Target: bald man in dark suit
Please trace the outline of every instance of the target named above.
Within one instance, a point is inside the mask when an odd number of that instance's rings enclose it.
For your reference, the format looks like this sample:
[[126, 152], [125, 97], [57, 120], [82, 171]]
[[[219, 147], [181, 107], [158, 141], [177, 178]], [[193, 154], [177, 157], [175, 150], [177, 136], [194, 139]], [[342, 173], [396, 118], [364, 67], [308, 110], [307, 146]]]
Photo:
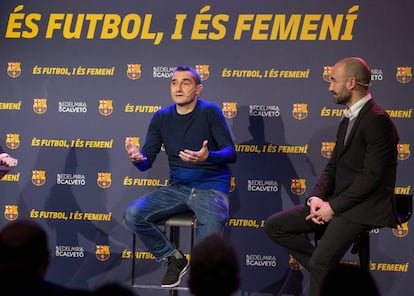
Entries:
[[[275, 214], [268, 218], [265, 227], [265, 232], [274, 242], [283, 247], [310, 272], [310, 296], [319, 296], [321, 282], [328, 271], [338, 263], [360, 234], [374, 228], [388, 227], [395, 228], [398, 223], [394, 195], [394, 190], [396, 178], [398, 133], [388, 114], [374, 101], [368, 90], [370, 85], [371, 71], [369, 65], [362, 59], [355, 56], [338, 61], [331, 69], [329, 90], [333, 95], [335, 103], [345, 105], [344, 116], [338, 128], [335, 148], [313, 191], [307, 199], [306, 203]], [[316, 247], [302, 234], [325, 231]]]

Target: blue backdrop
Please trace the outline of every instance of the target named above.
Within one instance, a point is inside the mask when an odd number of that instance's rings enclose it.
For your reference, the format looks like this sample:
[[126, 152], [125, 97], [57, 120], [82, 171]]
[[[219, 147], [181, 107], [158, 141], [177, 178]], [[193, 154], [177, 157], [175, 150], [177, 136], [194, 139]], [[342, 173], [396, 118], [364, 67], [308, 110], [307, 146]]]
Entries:
[[[153, 169], [142, 174], [129, 163], [124, 144], [126, 139], [140, 145], [144, 138], [149, 120], [155, 111], [170, 103], [169, 80], [174, 66], [181, 64], [195, 66], [203, 78], [204, 90], [201, 98], [218, 103], [228, 121], [238, 153], [238, 161], [233, 166], [230, 218], [224, 234], [236, 245], [242, 268], [242, 285], [238, 294], [246, 296], [301, 295], [308, 290], [308, 274], [283, 250], [269, 241], [263, 232], [263, 221], [271, 214], [303, 201], [314, 185], [332, 151], [342, 108], [334, 104], [326, 82], [331, 67], [338, 59], [348, 56], [362, 56], [372, 67], [372, 96], [391, 114], [400, 134], [397, 187], [395, 192], [411, 194], [413, 161], [410, 152], [413, 136], [413, 85], [414, 39], [410, 22], [414, 8], [413, 1], [362, 0], [357, 2], [317, 0], [195, 1], [57, 0], [29, 1], [0, 1], [0, 145], [9, 153], [19, 159], [19, 165], [0, 181], [0, 208], [5, 213], [0, 220], [1, 227], [16, 219], [30, 218], [42, 223], [49, 233], [52, 260], [47, 279], [73, 287], [92, 289], [109, 280], [131, 283], [132, 236], [123, 224], [122, 215], [125, 206], [140, 195], [167, 183], [168, 169], [165, 154], [160, 154]], [[382, 229], [371, 232], [371, 270], [384, 296], [410, 295], [411, 287], [414, 238], [409, 229], [410, 222], [398, 230]], [[136, 283], [159, 285], [164, 269], [138, 242]], [[168, 295], [166, 290], [136, 288], [140, 295]], [[357, 263], [357, 257], [349, 253], [344, 260]]]

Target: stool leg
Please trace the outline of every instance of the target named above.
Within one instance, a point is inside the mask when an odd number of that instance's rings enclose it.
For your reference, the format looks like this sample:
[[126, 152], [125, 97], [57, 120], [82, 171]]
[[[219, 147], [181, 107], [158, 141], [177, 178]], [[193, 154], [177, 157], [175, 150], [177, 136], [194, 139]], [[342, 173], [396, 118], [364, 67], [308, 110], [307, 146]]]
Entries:
[[134, 286], [135, 282], [135, 258], [136, 240], [135, 233], [133, 233], [132, 238], [132, 262], [131, 281], [131, 285]]
[[369, 271], [370, 271], [370, 245], [369, 232], [364, 232], [364, 233], [360, 235], [359, 242], [359, 250], [360, 264], [361, 268], [365, 269]]
[[195, 235], [195, 229], [194, 226], [191, 230], [191, 238], [190, 249], [190, 253], [192, 250], [194, 245]]
[[170, 238], [171, 242], [175, 245], [178, 250], [179, 248], [179, 227], [173, 226], [171, 226], [170, 229]]
[[[179, 227], [174, 226], [170, 226], [170, 241], [174, 243], [177, 249], [179, 249]], [[178, 295], [178, 291], [174, 288], [169, 290], [169, 296], [176, 296]]]

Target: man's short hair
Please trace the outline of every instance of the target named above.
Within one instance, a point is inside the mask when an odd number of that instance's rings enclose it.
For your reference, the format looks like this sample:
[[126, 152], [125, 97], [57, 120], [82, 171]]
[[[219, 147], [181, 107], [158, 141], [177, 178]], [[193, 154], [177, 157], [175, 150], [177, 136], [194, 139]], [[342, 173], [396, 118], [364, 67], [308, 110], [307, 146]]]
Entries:
[[239, 288], [240, 282], [240, 270], [237, 252], [231, 243], [218, 234], [211, 234], [195, 245], [191, 253], [189, 276], [189, 290], [196, 296], [229, 296]]
[[192, 73], [194, 77], [194, 79], [197, 85], [201, 84], [201, 77], [198, 71], [194, 68], [190, 66], [183, 66], [181, 65], [176, 67], [173, 72], [177, 72], [187, 71]]
[[48, 261], [49, 256], [48, 239], [47, 234], [40, 224], [30, 220], [18, 220], [9, 223], [0, 231], [0, 265], [4, 267], [19, 267], [36, 268], [40, 265]]

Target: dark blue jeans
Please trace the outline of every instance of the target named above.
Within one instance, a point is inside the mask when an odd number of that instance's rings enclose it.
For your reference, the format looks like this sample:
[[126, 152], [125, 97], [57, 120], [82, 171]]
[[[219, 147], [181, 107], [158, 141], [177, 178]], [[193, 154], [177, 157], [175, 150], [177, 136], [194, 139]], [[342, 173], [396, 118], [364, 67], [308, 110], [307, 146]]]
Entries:
[[158, 261], [171, 255], [176, 248], [172, 242], [168, 239], [160, 228], [154, 222], [189, 209], [193, 210], [197, 217], [197, 240], [200, 240], [212, 233], [222, 233], [227, 219], [229, 210], [228, 197], [225, 193], [215, 190], [202, 190], [188, 187], [176, 184], [172, 184], [165, 187], [162, 187], [133, 201], [126, 209], [124, 213], [124, 219], [126, 224], [133, 232], [137, 234], [142, 242], [155, 257]]

